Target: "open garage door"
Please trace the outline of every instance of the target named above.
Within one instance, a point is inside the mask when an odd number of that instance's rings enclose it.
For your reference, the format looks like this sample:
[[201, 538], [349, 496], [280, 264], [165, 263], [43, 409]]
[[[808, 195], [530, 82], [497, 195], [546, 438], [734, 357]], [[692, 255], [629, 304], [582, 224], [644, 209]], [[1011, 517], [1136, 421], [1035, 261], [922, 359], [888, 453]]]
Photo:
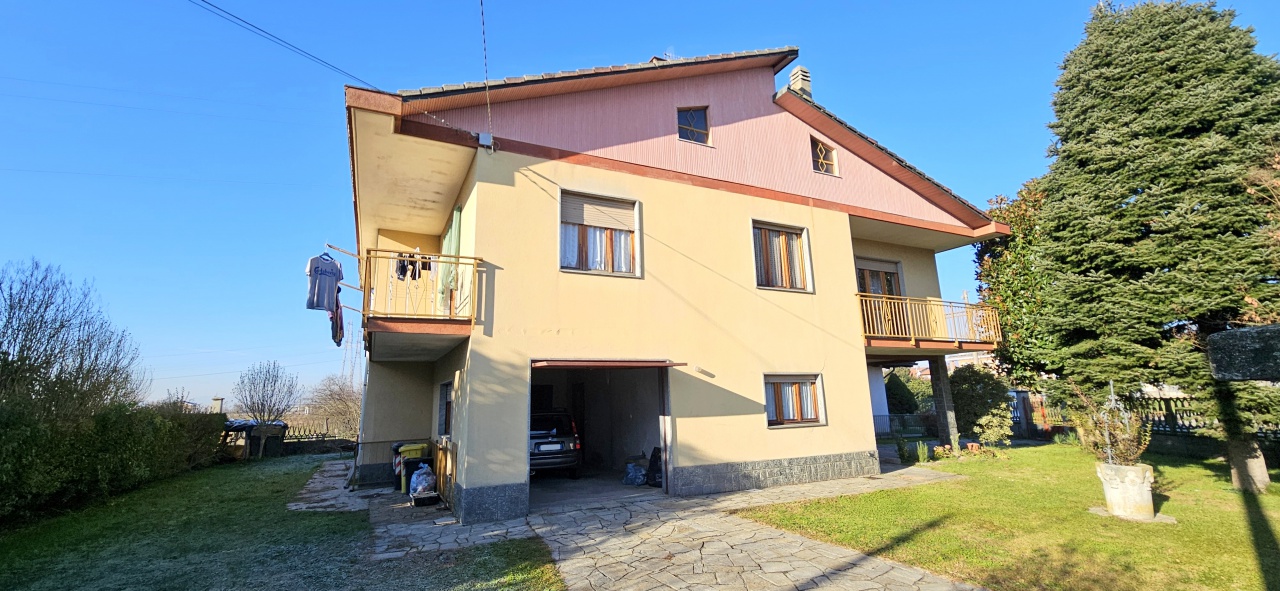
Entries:
[[[631, 499], [664, 494], [668, 478], [670, 429], [667, 368], [681, 364], [666, 361], [621, 361], [547, 360], [533, 362], [530, 408], [530, 507], [543, 507], [572, 502]], [[648, 472], [652, 466], [655, 478], [638, 485], [623, 484], [628, 462], [635, 462], [639, 455], [646, 457], [641, 463]]]

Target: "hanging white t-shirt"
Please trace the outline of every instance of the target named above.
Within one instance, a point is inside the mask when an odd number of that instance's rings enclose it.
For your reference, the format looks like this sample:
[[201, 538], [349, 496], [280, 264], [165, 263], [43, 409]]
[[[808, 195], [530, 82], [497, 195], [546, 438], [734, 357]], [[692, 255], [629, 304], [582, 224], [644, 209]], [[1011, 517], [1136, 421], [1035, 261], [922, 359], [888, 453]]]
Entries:
[[341, 264], [328, 255], [322, 255], [310, 258], [305, 271], [309, 278], [307, 302], [307, 309], [334, 311], [337, 304], [338, 283], [343, 279]]

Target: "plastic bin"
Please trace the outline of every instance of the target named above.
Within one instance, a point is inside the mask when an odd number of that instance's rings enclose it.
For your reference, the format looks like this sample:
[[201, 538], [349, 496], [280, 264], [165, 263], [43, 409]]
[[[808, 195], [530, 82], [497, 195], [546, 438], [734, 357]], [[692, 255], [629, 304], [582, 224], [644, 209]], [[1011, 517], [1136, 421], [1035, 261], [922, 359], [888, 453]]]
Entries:
[[406, 444], [401, 446], [398, 450], [402, 460], [415, 459], [421, 459], [427, 454], [428, 444]]

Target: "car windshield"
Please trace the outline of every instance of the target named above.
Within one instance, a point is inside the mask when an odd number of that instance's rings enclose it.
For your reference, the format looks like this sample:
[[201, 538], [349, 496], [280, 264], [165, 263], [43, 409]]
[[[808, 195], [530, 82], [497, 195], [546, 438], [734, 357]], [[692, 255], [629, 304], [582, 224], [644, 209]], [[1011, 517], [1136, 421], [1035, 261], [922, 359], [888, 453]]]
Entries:
[[569, 417], [564, 415], [535, 415], [531, 417], [531, 434], [544, 435], [557, 435], [566, 436], [572, 434], [572, 429]]

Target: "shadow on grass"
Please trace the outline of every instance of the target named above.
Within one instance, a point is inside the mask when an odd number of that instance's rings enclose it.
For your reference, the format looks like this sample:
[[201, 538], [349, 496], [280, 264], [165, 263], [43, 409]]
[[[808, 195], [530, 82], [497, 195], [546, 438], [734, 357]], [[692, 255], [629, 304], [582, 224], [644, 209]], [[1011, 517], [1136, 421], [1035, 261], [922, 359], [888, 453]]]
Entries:
[[1280, 543], [1262, 506], [1257, 495], [1243, 491], [1241, 495], [1251, 533], [1256, 556], [1257, 556], [1261, 573], [1266, 589], [1280, 589]]
[[1119, 564], [1098, 556], [1085, 555], [1071, 547], [1060, 547], [1052, 551], [1037, 549], [1027, 555], [1016, 557], [1007, 563], [987, 570], [981, 577], [980, 584], [995, 589], [1021, 589], [1077, 591], [1137, 591], [1141, 588], [1134, 576], [1134, 570], [1130, 565]]
[[856, 571], [865, 565], [869, 558], [876, 557], [909, 542], [922, 533], [938, 528], [952, 516], [948, 514], [919, 525], [906, 532], [892, 538], [884, 544], [868, 551], [863, 555], [844, 562], [838, 567], [824, 570], [821, 575], [814, 577], [803, 583], [797, 583], [796, 588], [805, 588], [809, 585], [817, 586], [821, 583], [820, 578], [838, 578], [840, 574], [850, 571]]

